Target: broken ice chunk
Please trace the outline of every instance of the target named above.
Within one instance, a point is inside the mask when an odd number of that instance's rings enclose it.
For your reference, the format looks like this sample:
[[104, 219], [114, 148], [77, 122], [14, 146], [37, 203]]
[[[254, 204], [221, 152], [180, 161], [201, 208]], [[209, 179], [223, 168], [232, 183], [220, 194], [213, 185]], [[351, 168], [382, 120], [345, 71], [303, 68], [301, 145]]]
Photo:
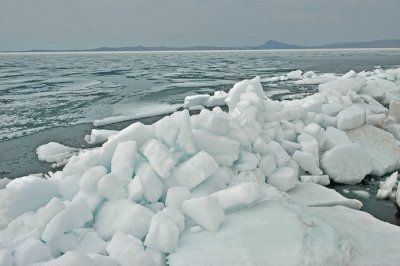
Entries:
[[206, 196], [208, 197], [203, 197], [191, 199], [186, 201], [182, 203], [182, 209], [183, 213], [191, 218], [195, 222], [200, 225], [204, 228], [209, 231], [216, 231], [225, 219], [225, 215], [222, 207], [219, 202], [216, 198], [211, 196]]
[[153, 216], [150, 226], [149, 231], [145, 239], [144, 244], [145, 246], [150, 247], [158, 251], [168, 253], [172, 253], [176, 249], [178, 242], [179, 234], [179, 230], [175, 223], [168, 218], [164, 213], [160, 212]]
[[148, 160], [150, 164], [154, 170], [160, 177], [164, 178], [168, 178], [170, 174], [171, 169], [175, 166], [175, 161], [174, 157], [167, 148], [167, 147], [156, 139], [151, 139], [144, 144], [142, 148], [143, 154]]
[[339, 183], [350, 184], [356, 184], [362, 181], [366, 175], [370, 174], [372, 170], [372, 164], [371, 159], [367, 151], [359, 144], [353, 143], [355, 144], [346, 144], [337, 146], [326, 152], [321, 159], [321, 163], [322, 167], [332, 180]]
[[136, 141], [125, 141], [119, 143], [116, 148], [111, 162], [111, 172], [117, 177], [125, 184], [129, 183], [132, 178], [134, 170], [136, 160], [137, 152]]
[[270, 184], [274, 186], [278, 189], [283, 192], [289, 191], [290, 189], [294, 188], [298, 181], [297, 176], [295, 172], [292, 168], [288, 167], [281, 167], [276, 169], [269, 177], [268, 175], [267, 182]]

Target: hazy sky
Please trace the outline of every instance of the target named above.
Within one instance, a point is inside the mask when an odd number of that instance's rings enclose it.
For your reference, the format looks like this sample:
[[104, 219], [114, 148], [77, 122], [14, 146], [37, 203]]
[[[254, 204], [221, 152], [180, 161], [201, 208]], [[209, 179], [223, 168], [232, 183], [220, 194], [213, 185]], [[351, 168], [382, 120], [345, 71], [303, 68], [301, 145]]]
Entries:
[[355, 41], [394, 38], [400, 38], [400, 0], [0, 0], [0, 50], [95, 48], [101, 46], [134, 46], [138, 45], [153, 46], [181, 46], [204, 45], [227, 46], [252, 46], [261, 44], [270, 39], [304, 45], [314, 45], [342, 41]]

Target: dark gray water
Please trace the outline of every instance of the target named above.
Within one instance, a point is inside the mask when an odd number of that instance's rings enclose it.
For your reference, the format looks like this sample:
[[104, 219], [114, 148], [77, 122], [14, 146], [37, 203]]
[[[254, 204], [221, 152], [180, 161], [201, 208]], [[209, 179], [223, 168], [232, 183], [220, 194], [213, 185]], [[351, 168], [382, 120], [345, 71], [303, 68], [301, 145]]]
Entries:
[[[352, 69], [356, 71], [373, 70], [377, 65], [386, 68], [400, 65], [400, 49], [377, 49], [375, 50], [317, 50], [255, 51], [210, 51], [188, 52], [142, 52], [108, 53], [36, 53], [0, 54], [0, 141], [58, 127], [90, 122], [96, 119], [120, 115], [133, 115], [138, 112], [142, 113], [153, 108], [167, 108], [171, 105], [181, 104], [185, 96], [200, 93], [211, 93], [217, 90], [229, 90], [234, 83], [240, 80], [260, 75], [263, 79], [284, 75], [293, 70], [313, 71], [317, 73], [329, 73], [342, 74]], [[263, 83], [265, 90], [286, 93], [312, 93], [317, 87], [294, 85], [292, 81], [277, 81]]]

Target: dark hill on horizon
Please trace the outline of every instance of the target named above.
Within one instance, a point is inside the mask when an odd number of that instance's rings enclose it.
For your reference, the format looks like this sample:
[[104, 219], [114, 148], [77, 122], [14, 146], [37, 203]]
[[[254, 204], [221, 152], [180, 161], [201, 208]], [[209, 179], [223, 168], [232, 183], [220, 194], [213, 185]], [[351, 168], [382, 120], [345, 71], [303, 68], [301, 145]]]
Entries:
[[264, 50], [287, 49], [338, 49], [361, 48], [400, 48], [400, 39], [387, 39], [385, 40], [378, 40], [362, 42], [347, 42], [335, 43], [317, 46], [301, 46], [273, 40], [270, 40], [261, 45], [252, 47], [229, 47], [207, 46], [176, 47], [169, 47], [163, 46], [153, 47], [139, 46], [117, 47], [101, 47], [93, 49], [60, 50], [52, 50], [38, 49], [26, 51], [4, 51], [7, 52], [96, 52], [141, 51], [184, 51], [207, 50]]

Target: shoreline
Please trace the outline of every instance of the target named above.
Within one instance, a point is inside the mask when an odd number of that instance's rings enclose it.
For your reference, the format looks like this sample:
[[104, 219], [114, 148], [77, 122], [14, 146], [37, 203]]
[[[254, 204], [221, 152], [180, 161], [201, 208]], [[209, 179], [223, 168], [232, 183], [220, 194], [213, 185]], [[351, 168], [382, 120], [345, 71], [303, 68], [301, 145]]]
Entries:
[[[101, 145], [93, 145], [89, 144], [84, 141], [84, 136], [90, 133], [93, 128], [100, 129], [117, 130], [121, 130], [133, 123], [138, 122], [145, 124], [152, 124], [157, 121], [170, 114], [161, 114], [163, 115], [152, 116], [144, 118], [125, 121], [112, 124], [96, 127], [91, 123], [86, 123], [64, 127], [60, 127], [38, 132], [34, 134], [0, 142], [0, 150], [5, 151], [0, 154], [0, 179], [7, 178], [13, 179], [27, 175], [37, 173], [47, 173], [62, 170], [63, 166], [58, 168], [52, 168], [50, 163], [39, 161], [35, 149], [41, 145], [54, 141], [65, 145], [82, 149], [97, 147]], [[400, 213], [395, 203], [390, 200], [379, 200], [375, 198], [378, 187], [370, 182], [363, 182], [356, 185], [351, 185], [333, 184], [327, 187], [336, 191], [346, 197], [360, 200], [363, 204], [361, 210], [370, 214], [382, 221], [395, 225], [400, 226]], [[360, 197], [351, 191], [360, 190], [369, 191], [370, 198]], [[200, 112], [196, 110], [189, 113], [193, 114]], [[344, 193], [343, 190], [348, 190], [348, 193]]]
[[135, 122], [141, 122], [145, 124], [151, 124], [170, 114], [164, 114], [145, 118], [144, 118], [125, 121], [98, 127], [94, 127], [92, 123], [86, 123], [68, 126], [66, 127], [58, 127], [51, 129], [37, 132], [33, 134], [12, 139], [6, 140], [0, 142], [0, 150], [2, 151], [0, 154], [0, 179], [5, 178], [13, 179], [27, 175], [37, 173], [46, 173], [50, 171], [54, 171], [61, 170], [58, 168], [52, 168], [50, 163], [39, 161], [36, 152], [36, 148], [44, 144], [51, 142], [57, 142], [69, 146], [81, 149], [93, 148], [100, 145], [91, 145], [84, 141], [84, 136], [90, 133], [93, 128], [100, 129], [120, 130]]

